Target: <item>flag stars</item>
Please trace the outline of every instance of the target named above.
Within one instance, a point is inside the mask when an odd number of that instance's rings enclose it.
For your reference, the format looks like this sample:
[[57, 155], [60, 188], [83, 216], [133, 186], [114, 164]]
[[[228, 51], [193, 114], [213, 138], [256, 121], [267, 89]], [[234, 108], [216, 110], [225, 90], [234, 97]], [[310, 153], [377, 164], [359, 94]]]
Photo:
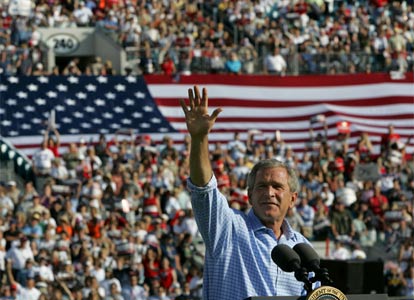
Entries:
[[85, 123], [81, 123], [81, 127], [87, 129], [88, 129], [92, 127], [91, 124], [84, 122]]
[[136, 77], [131, 76], [127, 76], [125, 79], [127, 82], [132, 83], [136, 83], [137, 81]]
[[16, 92], [16, 96], [22, 99], [24, 99], [28, 98], [28, 93], [21, 91], [17, 93]]
[[113, 114], [112, 114], [108, 112], [107, 112], [103, 114], [103, 117], [107, 119], [112, 119], [113, 118]]
[[135, 112], [131, 115], [135, 118], [142, 118], [143, 116], [143, 114], [139, 112]]
[[93, 120], [92, 118], [92, 123], [97, 124], [102, 124], [102, 120], [98, 118], [94, 118]]
[[72, 123], [72, 119], [67, 117], [65, 117], [61, 119], [62, 122], [66, 124], [68, 124]]
[[24, 110], [26, 110], [28, 112], [34, 112], [35, 111], [35, 107], [30, 105], [26, 106], [25, 105]]
[[95, 108], [91, 106], [87, 106], [86, 108], [85, 106], [85, 111], [89, 113], [91, 113], [95, 112]]
[[6, 102], [6, 104], [10, 106], [14, 106], [17, 105], [17, 101], [14, 99], [8, 99]]
[[153, 108], [147, 105], [143, 107], [143, 110], [146, 112], [152, 112], [153, 110]]
[[116, 84], [118, 85], [115, 85], [115, 89], [119, 92], [125, 91], [126, 89], [125, 85], [120, 84]]
[[4, 92], [8, 90], [8, 87], [6, 85], [0, 84], [0, 92]]
[[101, 99], [97, 99], [93, 102], [95, 102], [96, 106], [105, 106], [105, 101]]
[[90, 92], [95, 92], [97, 88], [96, 86], [92, 84], [89, 84], [85, 86], [86, 90]]
[[55, 105], [55, 110], [58, 111], [65, 111], [65, 109], [66, 111], [65, 106], [61, 105], [57, 105], [56, 107]]
[[133, 123], [132, 122], [130, 119], [123, 119], [122, 118], [121, 123], [125, 125], [129, 125]]
[[151, 125], [145, 122], [144, 122], [140, 124], [140, 127], [143, 128], [150, 128], [151, 126]]
[[114, 123], [109, 126], [113, 129], [118, 129], [122, 127], [118, 124]]
[[46, 104], [46, 100], [42, 98], [38, 98], [33, 101], [39, 106], [42, 106]]
[[58, 94], [54, 91], [49, 91], [45, 94], [50, 98], [57, 98]]
[[80, 112], [76, 111], [78, 112], [74, 112], [73, 115], [75, 118], [83, 118], [84, 116], [84, 114]]
[[158, 118], [151, 118], [150, 121], [155, 124], [157, 124], [161, 123], [161, 120]]
[[61, 92], [65, 92], [69, 89], [68, 88], [66, 85], [60, 84], [56, 86], [57, 90]]
[[25, 123], [21, 125], [21, 128], [24, 130], [29, 130], [33, 127], [29, 124]]
[[80, 99], [86, 99], [87, 98], [87, 94], [82, 92], [78, 92], [80, 93], [76, 93], [76, 96]]
[[19, 81], [17, 77], [13, 76], [12, 76], [8, 78], [8, 81], [13, 84], [17, 84]]
[[29, 84], [27, 87], [27, 88], [29, 91], [34, 92], [38, 90], [38, 86], [34, 84]]
[[37, 118], [33, 118], [31, 122], [34, 124], [38, 124], [42, 123], [42, 119]]
[[133, 106], [135, 104], [134, 100], [133, 100], [129, 98], [128, 98], [124, 100], [124, 104], [128, 106]]
[[104, 95], [109, 99], [115, 99], [116, 98], [116, 94], [109, 92]]
[[49, 82], [49, 78], [45, 76], [40, 76], [38, 79], [39, 82], [45, 84]]
[[134, 94], [138, 99], [144, 99], [145, 97], [145, 93], [139, 92], [138, 92]]
[[75, 84], [79, 83], [79, 78], [77, 77], [71, 76], [67, 79], [71, 84]]
[[103, 76], [100, 76], [96, 78], [97, 81], [102, 84], [105, 83], [109, 82], [108, 81], [108, 78]]
[[76, 101], [72, 99], [66, 99], [65, 102], [68, 106], [72, 106], [76, 105]]
[[121, 107], [118, 106], [114, 108], [114, 111], [117, 113], [123, 113], [124, 111], [125, 110]]
[[24, 118], [24, 114], [20, 112], [17, 112], [13, 114], [14, 118], [19, 119], [20, 119]]
[[12, 122], [9, 120], [4, 120], [1, 122], [2, 126], [8, 127], [11, 126]]

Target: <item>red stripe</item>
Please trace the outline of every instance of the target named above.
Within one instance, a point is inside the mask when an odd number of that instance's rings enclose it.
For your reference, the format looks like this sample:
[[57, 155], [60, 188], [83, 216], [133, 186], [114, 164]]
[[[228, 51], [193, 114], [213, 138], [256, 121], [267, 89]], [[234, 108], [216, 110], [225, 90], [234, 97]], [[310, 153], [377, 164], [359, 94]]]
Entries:
[[[222, 107], [231, 106], [236, 107], [273, 108], [277, 107], [282, 108], [297, 107], [301, 106], [304, 107], [313, 105], [328, 104], [350, 107], [369, 107], [381, 105], [390, 105], [390, 106], [398, 104], [413, 104], [413, 97], [395, 96], [392, 97], [374, 98], [366, 99], [331, 101], [327, 100], [319, 101], [299, 101], [291, 100], [287, 101], [275, 100], [249, 100], [213, 98], [209, 98], [209, 106]], [[157, 98], [154, 99], [158, 106], [173, 107], [177, 107], [179, 104], [179, 99], [175, 98]]]
[[412, 83], [414, 78], [413, 72], [405, 73], [405, 79], [401, 80], [392, 80], [389, 74], [385, 73], [368, 74], [336, 75], [328, 75], [292, 76], [281, 77], [270, 75], [253, 75], [233, 76], [216, 74], [214, 75], [202, 75], [180, 76], [178, 80], [169, 76], [161, 75], [147, 75], [143, 77], [148, 84], [182, 84], [189, 88], [195, 84], [201, 85], [214, 84], [243, 85], [293, 87], [341, 86], [348, 85], [374, 84], [390, 82], [395, 83]]

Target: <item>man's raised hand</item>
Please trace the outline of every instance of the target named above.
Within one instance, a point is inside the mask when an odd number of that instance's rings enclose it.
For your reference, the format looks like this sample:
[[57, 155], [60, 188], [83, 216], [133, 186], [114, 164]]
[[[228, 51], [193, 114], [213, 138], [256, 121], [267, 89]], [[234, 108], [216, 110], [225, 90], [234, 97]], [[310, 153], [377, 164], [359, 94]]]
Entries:
[[185, 116], [188, 131], [192, 137], [201, 137], [205, 136], [209, 133], [213, 126], [218, 116], [222, 110], [221, 108], [216, 108], [210, 116], [208, 110], [208, 97], [206, 88], [202, 88], [202, 96], [200, 96], [200, 92], [198, 86], [194, 86], [194, 90], [190, 89], [188, 90], [189, 108], [183, 99], [179, 100]]

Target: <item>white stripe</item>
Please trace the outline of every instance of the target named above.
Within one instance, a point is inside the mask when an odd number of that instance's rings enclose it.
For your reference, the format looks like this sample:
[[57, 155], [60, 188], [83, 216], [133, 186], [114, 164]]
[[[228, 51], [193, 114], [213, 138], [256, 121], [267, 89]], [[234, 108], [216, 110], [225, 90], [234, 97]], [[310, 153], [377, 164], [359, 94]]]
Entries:
[[[394, 96], [405, 96], [414, 97], [414, 89], [412, 83], [382, 83], [380, 84], [371, 84], [327, 87], [322, 86], [314, 87], [281, 87], [249, 86], [223, 85], [216, 84], [204, 85], [200, 87], [206, 87], [208, 91], [208, 95], [210, 99], [217, 98], [228, 98], [242, 100], [267, 100], [290, 101], [294, 100], [303, 101], [328, 101], [355, 100]], [[148, 88], [153, 98], [188, 98], [187, 89], [193, 85], [190, 84], [149, 84]]]

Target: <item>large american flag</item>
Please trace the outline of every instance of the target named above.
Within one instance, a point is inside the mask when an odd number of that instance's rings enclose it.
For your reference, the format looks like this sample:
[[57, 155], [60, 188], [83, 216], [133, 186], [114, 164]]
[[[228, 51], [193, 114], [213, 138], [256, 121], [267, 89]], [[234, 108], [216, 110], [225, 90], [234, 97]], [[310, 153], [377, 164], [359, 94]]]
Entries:
[[[316, 134], [322, 130], [321, 123], [310, 124], [310, 119], [317, 115], [324, 115], [328, 126], [328, 137], [331, 141], [338, 135], [337, 124], [344, 121], [349, 122], [351, 129], [350, 145], [354, 147], [361, 132], [367, 132], [377, 152], [382, 135], [386, 133], [389, 124], [393, 124], [402, 141], [406, 142], [414, 132], [414, 89], [412, 72], [397, 78], [385, 74], [362, 74], [350, 75], [286, 77], [264, 76], [199, 75], [172, 77], [157, 75], [143, 77], [99, 76], [0, 77], [0, 135], [29, 156], [38, 148], [50, 114], [54, 112], [57, 127], [61, 135], [62, 148], [82, 137], [93, 142], [97, 141], [99, 133], [105, 133], [110, 140], [116, 132], [127, 132], [131, 128], [135, 135], [150, 134], [156, 143], [168, 134], [179, 144], [186, 132], [185, 120], [178, 99], [187, 97], [187, 90], [195, 85], [208, 88], [210, 108], [222, 107], [223, 111], [218, 118], [210, 138], [211, 142], [220, 141], [224, 143], [233, 139], [234, 132], [240, 132], [242, 140], [246, 138], [249, 130], [260, 130], [255, 139], [260, 140], [274, 136], [278, 129], [282, 138], [295, 152], [302, 153], [309, 138], [309, 127], [313, 126]], [[412, 142], [407, 148], [411, 154], [414, 148]]]

